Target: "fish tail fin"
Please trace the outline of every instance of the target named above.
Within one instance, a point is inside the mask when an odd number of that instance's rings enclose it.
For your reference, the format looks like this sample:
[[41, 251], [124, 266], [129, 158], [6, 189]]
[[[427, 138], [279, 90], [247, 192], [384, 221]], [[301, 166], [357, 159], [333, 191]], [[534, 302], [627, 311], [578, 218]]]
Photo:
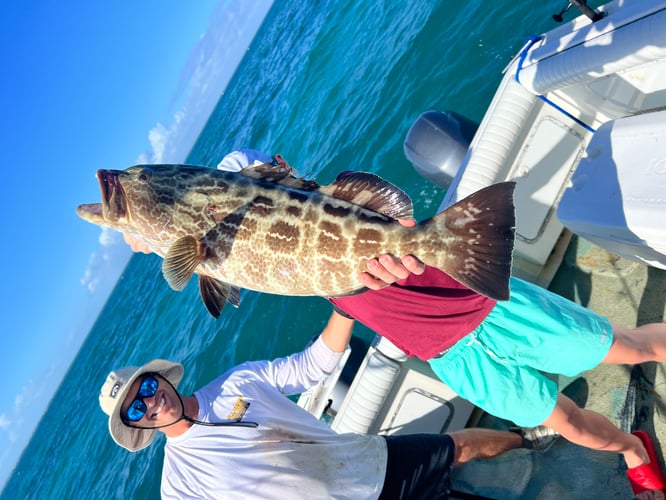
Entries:
[[443, 265], [436, 265], [460, 283], [481, 294], [496, 300], [509, 300], [509, 283], [515, 234], [515, 212], [513, 198], [516, 182], [502, 182], [482, 189], [461, 200], [426, 222], [426, 224], [439, 226], [441, 231], [445, 231], [454, 243], [448, 245]]

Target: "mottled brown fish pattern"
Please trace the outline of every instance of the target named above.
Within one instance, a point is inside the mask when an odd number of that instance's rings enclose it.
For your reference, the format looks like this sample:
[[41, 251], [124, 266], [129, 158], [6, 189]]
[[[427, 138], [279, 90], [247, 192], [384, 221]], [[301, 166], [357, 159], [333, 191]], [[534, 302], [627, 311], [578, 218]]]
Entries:
[[314, 181], [294, 177], [289, 169], [264, 164], [247, 167], [240, 172], [228, 172], [210, 168], [184, 165], [139, 165], [123, 170], [100, 170], [97, 174], [102, 194], [102, 202], [78, 206], [77, 213], [87, 221], [124, 232], [149, 246], [153, 252], [164, 258], [162, 273], [173, 289], [182, 290], [194, 273], [198, 274], [201, 296], [208, 310], [217, 318], [226, 301], [238, 306], [239, 288], [284, 295], [343, 296], [363, 289], [358, 275], [366, 269], [366, 261], [383, 253], [398, 255], [415, 254], [427, 264], [441, 269], [471, 289], [498, 300], [507, 299], [515, 221], [513, 200], [514, 182], [493, 185], [469, 196], [432, 218], [407, 229], [396, 220], [413, 216], [412, 202], [404, 192], [376, 175], [362, 172], [346, 172], [329, 185], [321, 186]]

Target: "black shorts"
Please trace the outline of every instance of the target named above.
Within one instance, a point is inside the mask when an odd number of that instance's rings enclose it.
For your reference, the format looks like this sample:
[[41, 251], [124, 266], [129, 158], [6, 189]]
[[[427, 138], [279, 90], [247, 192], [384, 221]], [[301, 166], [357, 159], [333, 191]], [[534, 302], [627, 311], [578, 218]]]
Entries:
[[383, 500], [404, 499], [439, 499], [448, 498], [450, 490], [450, 475], [455, 453], [455, 446], [451, 436], [444, 434], [417, 434], [401, 436], [385, 436], [388, 452], [387, 470], [384, 485], [379, 498]]

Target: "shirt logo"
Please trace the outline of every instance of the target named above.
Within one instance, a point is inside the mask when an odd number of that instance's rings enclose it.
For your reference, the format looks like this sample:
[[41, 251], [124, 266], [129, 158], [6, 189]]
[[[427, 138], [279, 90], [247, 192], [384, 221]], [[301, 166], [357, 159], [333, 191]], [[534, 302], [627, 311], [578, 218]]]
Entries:
[[245, 415], [250, 405], [250, 401], [244, 401], [240, 395], [236, 401], [230, 413], [227, 417], [227, 419], [241, 421]]

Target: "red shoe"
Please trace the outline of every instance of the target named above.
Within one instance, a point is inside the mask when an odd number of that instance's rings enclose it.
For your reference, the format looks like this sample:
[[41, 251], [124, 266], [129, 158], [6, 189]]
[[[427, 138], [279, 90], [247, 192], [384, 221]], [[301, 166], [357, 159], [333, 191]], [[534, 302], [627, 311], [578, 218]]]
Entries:
[[654, 447], [649, 436], [645, 431], [638, 430], [631, 433], [640, 439], [645, 447], [650, 458], [650, 463], [626, 470], [629, 479], [633, 493], [638, 494], [645, 491], [662, 490], [666, 487], [666, 480], [660, 468]]

